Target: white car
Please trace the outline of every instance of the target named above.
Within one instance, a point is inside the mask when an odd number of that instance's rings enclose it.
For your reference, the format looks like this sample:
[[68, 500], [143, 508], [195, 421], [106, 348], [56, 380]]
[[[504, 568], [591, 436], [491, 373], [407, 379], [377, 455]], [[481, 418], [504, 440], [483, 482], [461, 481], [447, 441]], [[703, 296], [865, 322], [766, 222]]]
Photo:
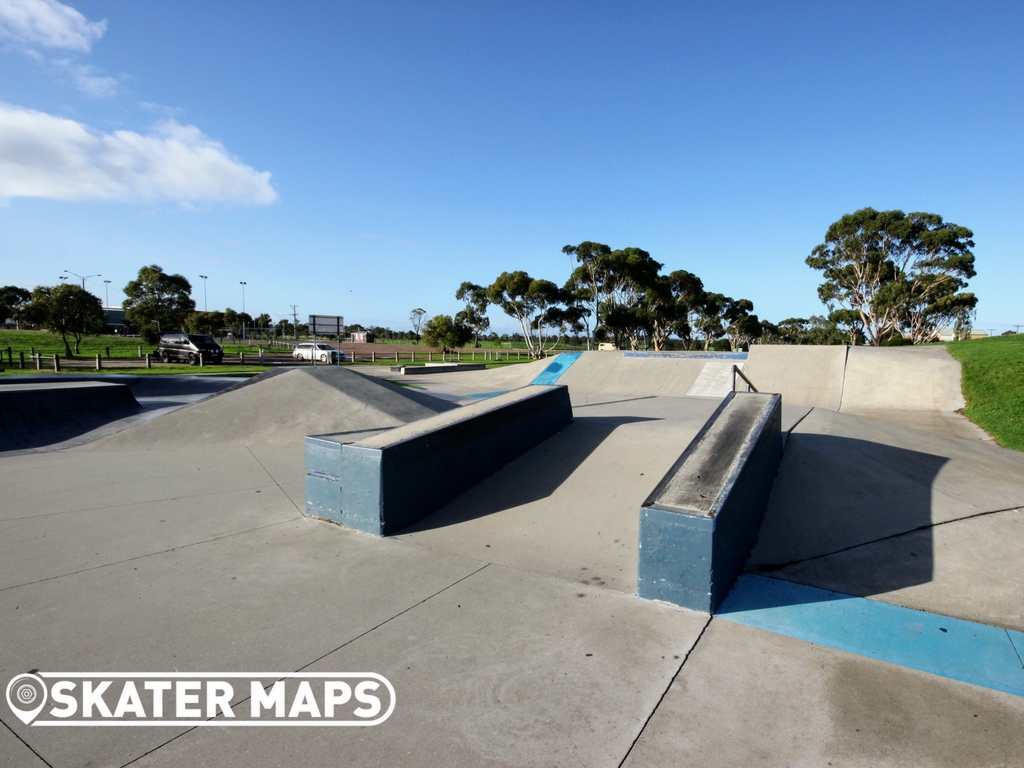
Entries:
[[297, 346], [292, 354], [294, 358], [300, 360], [316, 360], [322, 362], [337, 362], [339, 359], [344, 362], [345, 358], [344, 353], [339, 351], [327, 344], [321, 343], [302, 343]]

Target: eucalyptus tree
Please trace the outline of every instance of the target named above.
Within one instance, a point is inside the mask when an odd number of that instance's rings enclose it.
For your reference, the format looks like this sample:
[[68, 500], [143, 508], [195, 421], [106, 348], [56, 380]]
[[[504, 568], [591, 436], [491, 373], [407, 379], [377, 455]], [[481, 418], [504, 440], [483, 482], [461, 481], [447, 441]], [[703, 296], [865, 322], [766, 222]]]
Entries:
[[621, 348], [628, 342], [632, 349], [638, 348], [640, 336], [651, 331], [652, 314], [663, 292], [659, 283], [661, 264], [653, 259], [647, 251], [633, 247], [613, 251], [601, 257], [602, 300], [599, 306], [602, 324], [613, 333], [617, 346]]
[[749, 347], [749, 344], [760, 337], [762, 329], [760, 321], [757, 315], [753, 313], [754, 304], [749, 300], [745, 299], [740, 299], [731, 302], [726, 310], [725, 319], [728, 324], [724, 332], [730, 343], [730, 349], [735, 352]]
[[590, 326], [590, 318], [593, 318], [595, 330], [602, 322], [602, 317], [600, 312], [605, 282], [606, 259], [613, 251], [608, 245], [591, 241], [585, 241], [577, 245], [565, 245], [561, 251], [571, 257], [578, 265], [572, 272], [565, 289], [571, 291], [575, 301], [587, 310], [581, 317], [587, 336], [588, 349], [592, 347], [594, 339]]
[[684, 349], [690, 349], [694, 341], [694, 333], [700, 318], [706, 292], [700, 278], [687, 270], [675, 270], [667, 276], [673, 299], [672, 324], [672, 331], [681, 341]]
[[10, 319], [15, 321], [16, 328], [20, 330], [20, 323], [24, 309], [31, 300], [31, 294], [27, 289], [12, 285], [0, 287], [0, 323]]
[[564, 305], [567, 298], [563, 290], [551, 281], [532, 278], [525, 270], [503, 272], [486, 290], [488, 301], [502, 309], [507, 315], [519, 321], [527, 348], [531, 357], [540, 358], [545, 354], [545, 328], [557, 328], [565, 323], [567, 317]]
[[464, 346], [473, 335], [472, 329], [466, 324], [447, 315], [437, 315], [423, 324], [423, 341], [429, 346], [441, 348], [443, 354]]
[[423, 318], [426, 314], [426, 310], [419, 308], [415, 308], [410, 311], [410, 319], [415, 337], [415, 341], [419, 342], [420, 336], [420, 332], [423, 322]]
[[73, 356], [68, 337], [71, 336], [75, 342], [74, 354], [78, 353], [81, 341], [85, 336], [100, 334], [104, 330], [105, 320], [100, 299], [78, 285], [66, 283], [54, 287], [39, 286], [31, 294], [31, 299], [24, 311], [26, 321], [40, 326], [51, 332], [61, 336], [67, 357]]
[[474, 347], [479, 347], [479, 337], [490, 328], [490, 321], [486, 314], [489, 303], [486, 288], [465, 280], [460, 286], [456, 293], [456, 299], [466, 302], [466, 307], [456, 315], [455, 319], [469, 327], [472, 332]]
[[972, 233], [969, 229], [943, 220], [940, 215], [920, 212], [907, 214], [899, 210], [881, 211], [865, 208], [843, 217], [829, 227], [823, 243], [815, 247], [805, 263], [823, 273], [824, 281], [818, 288], [818, 296], [831, 311], [844, 310], [855, 312], [869, 343], [878, 345], [896, 330], [916, 341], [925, 341], [934, 337], [941, 324], [957, 320], [973, 310], [977, 302], [973, 294], [961, 293], [968, 279], [975, 276]]

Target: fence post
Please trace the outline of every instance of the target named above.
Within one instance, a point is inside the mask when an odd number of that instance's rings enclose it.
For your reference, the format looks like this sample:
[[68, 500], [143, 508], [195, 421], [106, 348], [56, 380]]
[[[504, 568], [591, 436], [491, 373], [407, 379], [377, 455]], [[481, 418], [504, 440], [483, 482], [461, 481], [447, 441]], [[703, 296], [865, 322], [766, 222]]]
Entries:
[[54, 372], [60, 372], [60, 363], [59, 354], [55, 352], [54, 357]]
[[7, 349], [8, 357], [8, 361], [11, 366], [13, 366], [13, 352], [11, 347], [9, 346]]
[[371, 350], [371, 362], [374, 362], [375, 364], [375, 350]]
[[201, 351], [200, 350], [199, 357], [199, 367], [204, 367], [205, 353]]
[[260, 365], [264, 365], [264, 351], [262, 345], [259, 350], [259, 359]]
[[428, 361], [432, 361], [432, 351], [429, 351], [428, 354]]
[[399, 361], [399, 352], [396, 351], [395, 356], [395, 362], [398, 363]]
[[35, 351], [34, 346], [30, 346], [30, 356], [35, 356]]
[[148, 352], [145, 356], [145, 361], [147, 370], [152, 368], [152, 357]]
[[95, 358], [95, 362], [96, 370], [98, 371], [102, 369], [101, 354], [97, 353]]
[[109, 360], [111, 356], [110, 352], [110, 348], [108, 345], [106, 348], [106, 356]]
[[517, 350], [517, 360], [520, 360], [521, 358], [521, 351], [519, 350]]
[[19, 365], [20, 369], [25, 369], [25, 356], [24, 351], [19, 351]]
[[141, 358], [143, 357], [142, 347], [140, 346], [138, 346], [138, 357]]
[[36, 370], [41, 370], [41, 362], [42, 356], [38, 354], [34, 354], [35, 361], [36, 365]]
[[245, 363], [245, 356], [244, 352], [239, 352], [240, 360], [241, 364], [244, 365]]
[[415, 362], [415, 351], [414, 349], [411, 353], [411, 362]]

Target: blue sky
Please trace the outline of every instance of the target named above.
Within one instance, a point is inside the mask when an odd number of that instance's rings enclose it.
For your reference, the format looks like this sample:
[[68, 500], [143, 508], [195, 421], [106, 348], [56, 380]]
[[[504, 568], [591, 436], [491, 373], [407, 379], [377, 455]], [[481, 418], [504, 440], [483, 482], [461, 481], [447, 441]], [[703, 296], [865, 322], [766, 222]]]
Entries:
[[[63, 270], [102, 275], [86, 285], [103, 299], [108, 278], [112, 305], [142, 265], [155, 263], [189, 278], [202, 309], [202, 274], [208, 275], [208, 306], [241, 308], [243, 279], [247, 312], [343, 314], [348, 322], [406, 328], [413, 306], [432, 314], [457, 312], [456, 287], [464, 280], [488, 284], [503, 270], [519, 269], [562, 283], [570, 270], [561, 246], [586, 240], [643, 248], [668, 269], [689, 269], [715, 291], [752, 300], [759, 316], [773, 320], [819, 313], [818, 276], [803, 263], [832, 221], [863, 206], [934, 212], [975, 232], [979, 328], [1005, 329], [1024, 321], [1020, 292], [1024, 274], [1020, 231], [1024, 220], [1024, 98], [1024, 6], [1011, 3], [668, 3], [130, 2], [126, 0], [0, 0], [0, 284], [54, 284]], [[495, 329], [515, 330], [515, 323], [491, 310]]]

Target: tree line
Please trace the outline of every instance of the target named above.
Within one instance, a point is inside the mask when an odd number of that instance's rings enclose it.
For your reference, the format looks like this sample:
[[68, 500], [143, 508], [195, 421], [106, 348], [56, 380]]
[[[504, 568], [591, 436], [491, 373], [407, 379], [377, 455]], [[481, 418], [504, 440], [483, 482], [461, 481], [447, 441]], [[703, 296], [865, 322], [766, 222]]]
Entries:
[[[806, 344], [856, 344], [925, 343], [936, 340], [942, 327], [955, 327], [957, 337], [968, 336], [978, 297], [964, 290], [975, 273], [972, 230], [946, 221], [937, 214], [863, 208], [834, 222], [804, 262], [823, 276], [817, 295], [827, 310], [823, 315], [770, 322], [755, 315], [753, 301], [709, 290], [697, 274], [681, 269], [669, 272], [645, 250], [636, 247], [616, 248], [592, 240], [561, 248], [570, 261], [571, 274], [563, 286], [520, 270], [500, 273], [488, 286], [463, 281], [454, 295], [466, 306], [454, 316], [438, 315], [426, 320], [423, 308], [411, 310], [412, 337], [448, 350], [474, 343], [491, 327], [487, 312], [493, 307], [519, 322], [522, 340], [532, 356], [540, 357], [562, 339], [575, 334], [585, 340], [587, 349], [606, 342], [620, 349], [747, 349], [751, 343]], [[285, 336], [301, 331], [285, 319], [274, 324], [269, 314], [254, 317], [234, 311], [196, 312], [188, 279], [150, 264], [124, 288], [126, 322], [138, 328], [146, 341], [154, 344], [161, 332], [181, 329], [213, 335], [222, 329], [271, 328]], [[4, 316], [48, 328], [61, 335], [70, 356], [69, 336], [77, 348], [82, 336], [103, 331], [103, 311], [98, 299], [77, 285], [65, 284], [28, 291], [14, 286], [0, 287], [0, 310]], [[379, 328], [391, 337], [397, 332]]]
[[583, 334], [588, 348], [605, 341], [620, 349], [664, 349], [668, 345], [685, 350], [747, 349], [751, 343], [784, 344], [919, 344], [937, 340], [940, 329], [953, 326], [959, 338], [967, 336], [977, 303], [976, 296], [963, 290], [974, 273], [973, 232], [933, 214], [863, 209], [835, 221], [804, 262], [825, 278], [817, 292], [828, 313], [808, 318], [789, 318], [774, 324], [755, 315], [753, 301], [709, 290], [698, 275], [681, 269], [669, 272], [645, 250], [635, 247], [616, 249], [593, 240], [563, 247], [562, 252], [570, 258], [571, 274], [564, 286], [531, 276], [523, 270], [502, 273], [488, 286], [463, 281], [455, 294], [467, 307], [453, 317], [441, 314], [424, 323], [424, 338], [433, 345], [452, 348], [477, 338], [490, 325], [485, 313], [492, 305], [519, 322], [526, 347], [537, 358], [569, 333]]

